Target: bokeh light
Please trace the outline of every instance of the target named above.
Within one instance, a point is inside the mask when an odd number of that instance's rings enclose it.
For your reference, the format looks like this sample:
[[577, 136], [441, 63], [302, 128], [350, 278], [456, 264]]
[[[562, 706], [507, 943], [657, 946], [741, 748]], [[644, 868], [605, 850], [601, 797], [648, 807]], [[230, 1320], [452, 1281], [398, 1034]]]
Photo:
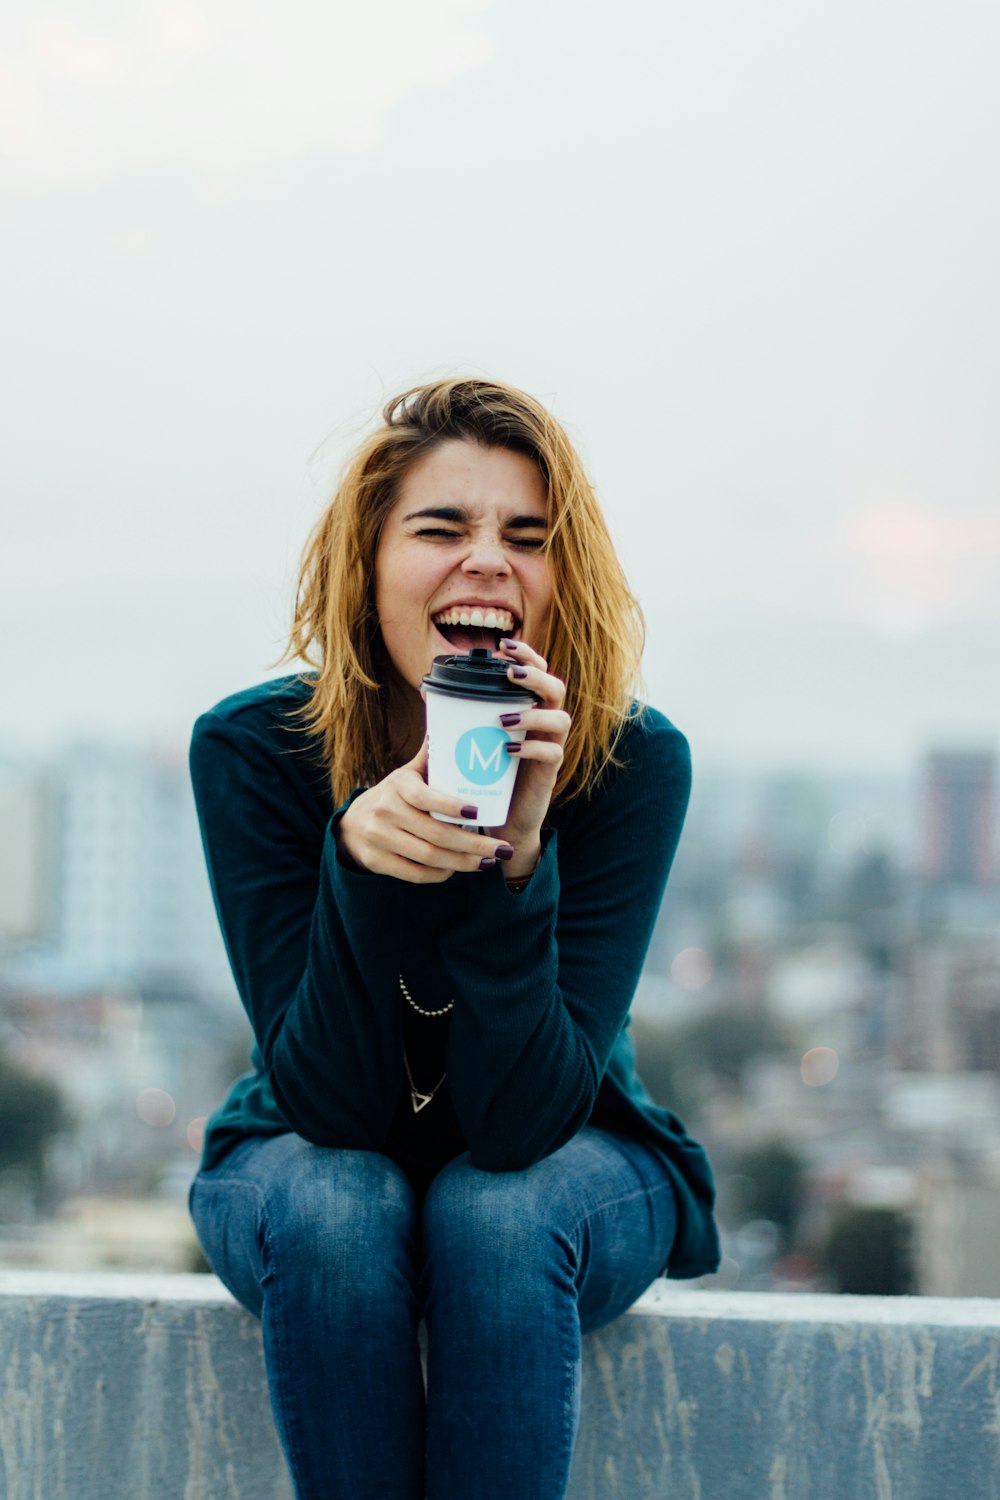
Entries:
[[188, 1124], [186, 1130], [186, 1140], [192, 1150], [200, 1155], [203, 1146], [207, 1117], [202, 1116], [192, 1119]]
[[696, 991], [704, 987], [710, 980], [713, 974], [712, 959], [706, 950], [696, 947], [689, 947], [678, 952], [671, 963], [671, 978], [679, 988], [689, 991]]
[[819, 1087], [829, 1084], [836, 1076], [839, 1070], [839, 1057], [834, 1049], [823, 1046], [817, 1046], [806, 1051], [801, 1060], [801, 1074], [803, 1082], [812, 1087]]
[[136, 1110], [142, 1122], [155, 1127], [165, 1127], [172, 1123], [176, 1115], [176, 1105], [171, 1095], [163, 1089], [152, 1087], [141, 1090], [136, 1097]]

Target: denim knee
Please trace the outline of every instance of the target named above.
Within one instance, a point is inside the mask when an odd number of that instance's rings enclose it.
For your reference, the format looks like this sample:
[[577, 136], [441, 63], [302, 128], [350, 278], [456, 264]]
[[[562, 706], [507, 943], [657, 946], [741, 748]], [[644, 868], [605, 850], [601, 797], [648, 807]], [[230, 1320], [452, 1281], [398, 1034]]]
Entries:
[[567, 1216], [557, 1211], [563, 1182], [557, 1177], [549, 1178], [544, 1162], [524, 1172], [494, 1173], [474, 1168], [465, 1156], [450, 1162], [429, 1187], [423, 1210], [424, 1251], [429, 1273], [439, 1270], [442, 1278], [476, 1284], [481, 1291], [492, 1285], [498, 1295], [516, 1286], [522, 1294], [527, 1280], [535, 1273], [545, 1276], [555, 1264], [571, 1276], [575, 1266], [575, 1246], [560, 1226]]
[[382, 1297], [404, 1278], [413, 1256], [418, 1215], [415, 1192], [406, 1176], [396, 1164], [377, 1153], [311, 1147], [302, 1142], [306, 1149], [292, 1155], [286, 1172], [272, 1176], [264, 1196], [261, 1246], [265, 1285], [279, 1273], [286, 1282], [301, 1274], [319, 1291], [324, 1285], [337, 1288], [338, 1301], [347, 1293], [353, 1304]]

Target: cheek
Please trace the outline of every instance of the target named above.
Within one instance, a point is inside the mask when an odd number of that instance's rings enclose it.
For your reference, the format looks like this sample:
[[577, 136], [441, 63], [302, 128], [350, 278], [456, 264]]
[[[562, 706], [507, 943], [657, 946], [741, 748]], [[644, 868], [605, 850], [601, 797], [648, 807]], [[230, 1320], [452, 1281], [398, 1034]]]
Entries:
[[550, 566], [546, 563], [539, 565], [537, 570], [530, 582], [530, 595], [535, 606], [539, 610], [547, 614], [551, 604], [552, 596], [552, 578]]

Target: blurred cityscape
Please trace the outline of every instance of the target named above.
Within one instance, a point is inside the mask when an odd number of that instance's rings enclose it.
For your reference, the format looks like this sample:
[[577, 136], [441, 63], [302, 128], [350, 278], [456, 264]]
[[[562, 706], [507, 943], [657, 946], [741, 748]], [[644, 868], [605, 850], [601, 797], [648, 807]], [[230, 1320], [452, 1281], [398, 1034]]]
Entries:
[[[904, 777], [706, 771], [697, 775], [689, 818], [632, 1016], [641, 1073], [654, 1099], [674, 1109], [710, 1151], [717, 1175], [726, 1260], [707, 1286], [1000, 1296], [1000, 898], [995, 753], [971, 746], [929, 749]], [[0, 1267], [205, 1269], [186, 1212], [186, 1190], [196, 1168], [205, 1118], [246, 1065], [251, 1035], [233, 987], [212, 908], [184, 757], [110, 745], [76, 744], [42, 764], [0, 756]]]

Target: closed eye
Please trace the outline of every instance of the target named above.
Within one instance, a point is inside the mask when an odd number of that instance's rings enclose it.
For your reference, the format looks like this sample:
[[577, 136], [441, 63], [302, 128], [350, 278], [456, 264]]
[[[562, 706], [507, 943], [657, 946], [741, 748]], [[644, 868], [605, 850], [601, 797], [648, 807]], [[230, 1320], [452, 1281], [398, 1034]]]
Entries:
[[[442, 539], [448, 541], [460, 538], [461, 533], [445, 528], [422, 528], [416, 532], [416, 536], [420, 538]], [[508, 538], [509, 544], [522, 549], [533, 551], [542, 549], [545, 545], [545, 538], [530, 538], [517, 535]]]

